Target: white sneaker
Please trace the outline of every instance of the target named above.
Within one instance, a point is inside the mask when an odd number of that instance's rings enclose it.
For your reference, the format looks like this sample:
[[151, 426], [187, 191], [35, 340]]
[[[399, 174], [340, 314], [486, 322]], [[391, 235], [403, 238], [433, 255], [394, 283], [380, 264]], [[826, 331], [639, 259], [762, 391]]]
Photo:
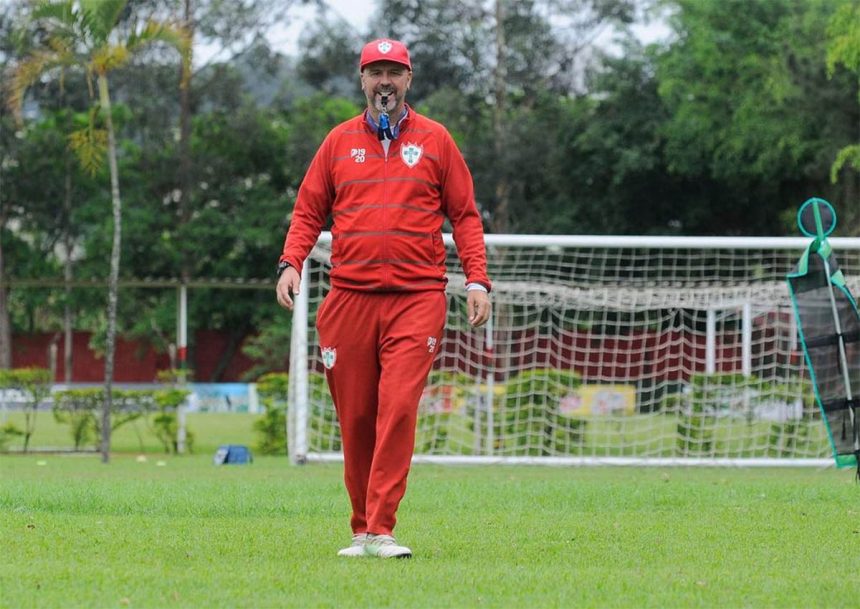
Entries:
[[367, 537], [368, 537], [366, 533], [353, 534], [351, 545], [338, 551], [337, 556], [358, 557], [365, 556], [364, 548]]
[[407, 547], [398, 545], [394, 537], [387, 535], [378, 535], [368, 534], [362, 548], [364, 553], [369, 556], [376, 556], [382, 558], [412, 558], [412, 551]]

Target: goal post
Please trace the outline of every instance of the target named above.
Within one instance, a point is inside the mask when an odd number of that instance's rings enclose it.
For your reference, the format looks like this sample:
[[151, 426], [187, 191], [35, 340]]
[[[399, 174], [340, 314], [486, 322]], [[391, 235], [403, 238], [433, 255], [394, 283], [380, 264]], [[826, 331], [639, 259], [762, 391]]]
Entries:
[[[493, 283], [491, 321], [482, 329], [468, 325], [463, 272], [450, 235], [444, 236], [448, 251], [448, 316], [442, 344], [421, 399], [414, 460], [447, 463], [514, 463], [560, 465], [828, 466], [832, 464], [831, 449], [804, 363], [785, 278], [809, 240], [804, 238], [486, 235], [489, 273]], [[337, 417], [325, 382], [315, 327], [316, 310], [329, 288], [331, 234], [324, 232], [306, 262], [293, 316], [287, 444], [293, 463], [342, 459]], [[849, 283], [860, 279], [860, 238], [830, 238]]]

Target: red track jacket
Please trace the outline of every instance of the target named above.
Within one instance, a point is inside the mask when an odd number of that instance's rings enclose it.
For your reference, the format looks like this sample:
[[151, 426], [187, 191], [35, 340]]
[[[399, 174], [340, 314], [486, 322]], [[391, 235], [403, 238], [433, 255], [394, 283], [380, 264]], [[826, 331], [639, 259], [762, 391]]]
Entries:
[[444, 126], [409, 109], [407, 117], [400, 123], [400, 135], [391, 144], [386, 158], [382, 144], [362, 114], [335, 127], [327, 136], [314, 158], [300, 187], [281, 259], [300, 271], [330, 213], [333, 217], [331, 286], [364, 291], [445, 290], [445, 252], [441, 230], [446, 215], [453, 228], [453, 235], [468, 283], [475, 282], [491, 288], [487, 273], [482, 224], [475, 202], [471, 175], [459, 150]]

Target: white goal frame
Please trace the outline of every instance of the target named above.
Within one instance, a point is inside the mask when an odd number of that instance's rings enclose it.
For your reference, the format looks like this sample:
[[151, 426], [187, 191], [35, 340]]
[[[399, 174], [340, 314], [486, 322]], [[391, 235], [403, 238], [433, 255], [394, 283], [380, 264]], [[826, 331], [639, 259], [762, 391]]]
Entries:
[[[834, 460], [825, 453], [805, 457], [733, 457], [711, 456], [566, 455], [516, 456], [496, 454], [493, 435], [494, 381], [496, 374], [482, 371], [474, 378], [485, 393], [486, 438], [478, 440], [485, 448], [479, 454], [457, 455], [416, 453], [412, 462], [451, 464], [512, 464], [566, 466], [646, 466], [765, 467], [781, 466], [831, 467]], [[572, 235], [568, 236], [487, 234], [486, 241], [490, 261], [496, 248], [539, 248], [550, 251], [568, 248], [588, 250], [632, 250], [649, 252], [694, 250], [708, 252], [767, 250], [796, 260], [811, 241], [803, 237], [697, 237]], [[309, 296], [316, 286], [309, 281], [311, 260], [327, 261], [332, 235], [324, 231], [304, 267], [302, 289], [295, 299], [292, 327], [287, 425], [288, 449], [292, 463], [342, 461], [341, 451], [317, 451], [310, 448], [309, 428], [312, 409], [309, 373], [314, 364], [311, 356], [315, 347]], [[676, 282], [670, 276], [664, 286], [659, 280], [645, 289], [661, 308], [660, 299], [672, 297], [674, 306], [706, 313], [706, 355], [702, 372], [713, 373], [716, 369], [717, 352], [716, 317], [719, 310], [733, 307], [739, 311], [741, 374], [748, 378], [752, 373], [752, 309], [760, 304], [750, 302], [748, 294], [749, 280], [744, 278], [740, 287], [729, 284], [700, 285], [695, 282]], [[850, 263], [842, 266], [849, 280], [849, 286], [856, 295], [858, 285], [851, 282], [860, 277], [860, 238], [830, 238], [837, 259], [850, 258]], [[789, 300], [784, 273], [770, 277], [756, 290], [781, 303]], [[491, 272], [495, 293], [525, 293], [535, 287], [526, 281], [496, 278]], [[562, 283], [542, 287], [543, 293], [565, 298], [578, 290], [577, 298], [588, 298], [587, 289]], [[480, 339], [485, 350], [493, 350], [494, 330], [493, 317], [486, 326], [472, 331]], [[448, 293], [463, 292], [463, 277], [459, 268], [452, 269], [450, 253]], [[449, 251], [453, 251], [453, 238], [447, 233], [444, 237]], [[624, 286], [617, 287], [623, 300]], [[604, 290], [602, 298], [608, 300]]]

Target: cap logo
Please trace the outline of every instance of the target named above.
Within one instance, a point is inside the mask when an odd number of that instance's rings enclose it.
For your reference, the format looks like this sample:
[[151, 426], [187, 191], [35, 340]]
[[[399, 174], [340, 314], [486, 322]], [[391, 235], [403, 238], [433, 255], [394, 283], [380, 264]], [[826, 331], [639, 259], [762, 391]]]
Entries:
[[392, 44], [388, 41], [381, 41], [377, 46], [378, 50], [383, 54], [387, 54], [392, 48]]

